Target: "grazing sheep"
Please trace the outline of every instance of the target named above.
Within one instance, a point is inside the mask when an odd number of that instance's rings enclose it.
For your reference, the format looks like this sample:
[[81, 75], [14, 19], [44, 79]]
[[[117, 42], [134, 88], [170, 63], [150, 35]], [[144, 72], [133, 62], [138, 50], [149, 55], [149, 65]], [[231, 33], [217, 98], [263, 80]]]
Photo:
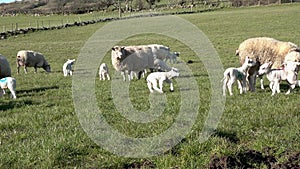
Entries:
[[72, 65], [74, 64], [75, 60], [76, 59], [69, 59], [64, 63], [63, 68], [63, 73], [65, 77], [69, 75], [72, 76], [73, 74]]
[[[173, 84], [171, 80], [172, 78], [180, 76], [179, 75], [179, 73], [177, 69], [171, 69], [170, 71], [166, 72], [157, 72], [151, 73], [147, 76], [146, 81], [147, 79], [147, 85], [150, 92], [152, 93], [154, 92], [153, 89], [159, 92], [159, 93], [163, 93], [162, 86], [163, 88], [163, 82], [166, 82], [170, 84], [170, 91], [173, 92], [174, 90]], [[158, 89], [157, 85], [157, 81], [158, 81], [159, 87]]]
[[24, 66], [24, 70], [27, 75], [27, 67], [34, 67], [35, 71], [35, 73], [37, 72], [37, 68], [42, 68], [47, 72], [51, 72], [51, 70], [50, 66], [43, 55], [40, 53], [32, 51], [26, 50], [22, 50], [17, 53], [17, 72], [19, 75], [19, 70], [20, 66]]
[[261, 65], [258, 72], [259, 75], [263, 75], [266, 74], [266, 76], [270, 82], [269, 86], [272, 91], [272, 97], [276, 92], [279, 93], [280, 93], [280, 81], [285, 80], [287, 81], [290, 87], [286, 94], [289, 94], [295, 87], [298, 83], [297, 76], [297, 67], [300, 66], [300, 62], [286, 62], [282, 65], [284, 65], [284, 68], [282, 69], [272, 69], [272, 62], [268, 62]]
[[0, 78], [9, 77], [11, 76], [11, 70], [10, 65], [6, 58], [0, 54]]
[[166, 63], [169, 59], [171, 64], [172, 62], [173, 64], [177, 63], [177, 57], [179, 57], [180, 53], [181, 52], [171, 52], [170, 55], [167, 56], [165, 60]]
[[259, 37], [255, 38], [251, 38], [244, 41], [240, 44], [238, 49], [236, 50], [236, 54], [240, 57], [241, 66], [244, 62], [245, 57], [249, 57], [254, 60], [256, 60], [257, 64], [249, 69], [249, 75], [248, 79], [249, 83], [249, 87], [250, 91], [255, 91], [256, 76], [260, 65], [265, 63], [269, 61], [273, 62], [272, 68], [280, 68], [281, 65], [284, 61], [286, 55], [291, 51], [298, 49], [298, 46], [290, 42], [285, 42], [277, 40], [272, 38], [264, 37]]
[[120, 71], [123, 76], [123, 80], [126, 81], [125, 72], [128, 71], [128, 76], [129, 82], [132, 78], [131, 75], [131, 71], [138, 72], [140, 73], [139, 78], [141, 74], [141, 72], [145, 70], [143, 69], [154, 68], [154, 58], [152, 53], [152, 49], [150, 47], [142, 46], [128, 46], [124, 47], [116, 46], [112, 48], [111, 56], [112, 64], [115, 70]]
[[2, 97], [3, 94], [5, 94], [5, 89], [9, 88], [8, 89], [10, 90], [11, 94], [11, 98], [15, 99], [17, 98], [16, 95], [16, 80], [14, 78], [10, 77], [6, 77], [1, 79], [0, 80], [0, 85], [2, 90], [0, 90], [0, 96]]
[[106, 63], [102, 63], [100, 66], [99, 71], [99, 76], [100, 80], [106, 80], [106, 76], [109, 81], [110, 79], [109, 70], [107, 64]]
[[250, 68], [256, 64], [253, 60], [248, 57], [246, 57], [244, 62], [242, 66], [238, 68], [232, 68], [234, 67], [228, 68], [226, 69], [224, 73], [224, 78], [222, 79], [223, 83], [223, 95], [226, 96], [226, 84], [230, 95], [233, 95], [232, 90], [232, 86], [236, 80], [238, 83], [238, 87], [240, 90], [240, 94], [245, 93], [246, 91], [246, 83], [247, 73]]

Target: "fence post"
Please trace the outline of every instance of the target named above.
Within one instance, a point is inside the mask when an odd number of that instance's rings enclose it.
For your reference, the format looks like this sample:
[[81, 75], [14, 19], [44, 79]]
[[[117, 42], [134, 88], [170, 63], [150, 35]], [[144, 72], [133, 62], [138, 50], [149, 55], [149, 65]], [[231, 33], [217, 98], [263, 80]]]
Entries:
[[36, 23], [36, 27], [38, 30], [39, 26], [39, 23], [37, 19]]
[[16, 23], [16, 27], [15, 30], [18, 30], [18, 23]]

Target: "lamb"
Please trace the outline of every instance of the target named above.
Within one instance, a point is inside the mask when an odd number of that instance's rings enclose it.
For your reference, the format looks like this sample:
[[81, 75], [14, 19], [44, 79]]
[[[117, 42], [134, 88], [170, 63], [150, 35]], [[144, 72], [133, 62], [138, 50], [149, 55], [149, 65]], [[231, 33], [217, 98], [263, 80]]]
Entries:
[[[173, 84], [171, 80], [171, 79], [179, 76], [179, 72], [175, 69], [172, 68], [170, 71], [166, 72], [158, 72], [150, 73], [147, 77], [146, 79], [148, 88], [151, 93], [155, 92], [153, 90], [153, 89], [159, 92], [159, 93], [163, 93], [163, 89], [162, 91], [163, 86], [163, 82], [166, 82], [170, 84], [170, 91], [173, 92], [174, 90]], [[159, 84], [159, 89], [157, 86], [157, 80]]]
[[17, 74], [19, 74], [19, 70], [20, 66], [24, 66], [24, 70], [27, 75], [27, 67], [34, 67], [35, 71], [35, 73], [37, 72], [37, 68], [42, 68], [47, 72], [51, 72], [51, 70], [50, 66], [43, 55], [40, 53], [28, 50], [22, 50], [17, 53]]
[[297, 77], [297, 67], [300, 66], [300, 62], [286, 62], [282, 65], [284, 65], [284, 68], [282, 69], [272, 69], [272, 62], [267, 62], [269, 63], [265, 63], [260, 66], [258, 73], [260, 75], [266, 74], [266, 76], [270, 82], [270, 88], [272, 91], [272, 96], [275, 95], [276, 91], [278, 93], [280, 93], [280, 81], [285, 80], [287, 81], [290, 87], [288, 91], [287, 90], [286, 95], [290, 93], [295, 87], [298, 82]]
[[246, 57], [244, 62], [242, 66], [238, 68], [232, 68], [234, 67], [228, 68], [226, 69], [224, 73], [224, 78], [222, 79], [223, 83], [223, 95], [226, 96], [226, 84], [230, 95], [233, 95], [232, 90], [232, 86], [236, 80], [238, 83], [238, 87], [240, 90], [240, 94], [245, 93], [246, 93], [246, 83], [247, 73], [250, 68], [256, 64], [253, 60], [248, 57]]
[[69, 59], [64, 63], [63, 68], [63, 73], [65, 77], [69, 75], [72, 76], [73, 74], [72, 65], [74, 64], [75, 60], [76, 59]]
[[254, 60], [255, 60], [257, 64], [249, 69], [249, 75], [248, 79], [249, 83], [249, 87], [250, 91], [255, 91], [255, 88], [256, 76], [260, 65], [269, 62], [267, 61], [272, 61], [273, 63], [272, 68], [280, 68], [281, 65], [284, 61], [286, 55], [290, 52], [300, 48], [297, 45], [290, 42], [285, 42], [277, 40], [272, 38], [266, 37], [258, 37], [256, 38], [251, 38], [244, 41], [240, 44], [238, 49], [236, 51], [236, 55], [238, 55], [240, 60], [241, 66], [244, 62], [245, 57], [249, 57]]
[[106, 63], [102, 63], [100, 66], [99, 71], [99, 76], [100, 80], [106, 80], [106, 76], [109, 81], [110, 79], [109, 70], [107, 64]]
[[9, 77], [11, 76], [11, 70], [10, 65], [6, 58], [2, 55], [0, 53], [0, 78]]
[[0, 85], [2, 90], [0, 90], [0, 96], [2, 97], [3, 94], [5, 94], [5, 89], [9, 88], [7, 89], [9, 89], [11, 93], [11, 97], [14, 99], [18, 98], [16, 96], [16, 82], [15, 78], [10, 77], [6, 77], [1, 79], [0, 80]]
[[152, 50], [150, 47], [144, 46], [128, 46], [124, 47], [116, 46], [112, 48], [111, 55], [112, 64], [115, 70], [120, 71], [123, 76], [123, 80], [125, 81], [126, 79], [125, 74], [126, 70], [128, 72], [128, 76], [129, 82], [132, 78], [131, 73], [132, 71], [137, 72], [139, 72], [139, 78], [144, 69], [153, 68], [154, 68], [154, 59], [153, 55]]
[[177, 63], [177, 57], [179, 57], [180, 53], [181, 52], [172, 52], [168, 55], [167, 56], [165, 60], [166, 63], [169, 59], [170, 61], [171, 65], [173, 62], [173, 64]]

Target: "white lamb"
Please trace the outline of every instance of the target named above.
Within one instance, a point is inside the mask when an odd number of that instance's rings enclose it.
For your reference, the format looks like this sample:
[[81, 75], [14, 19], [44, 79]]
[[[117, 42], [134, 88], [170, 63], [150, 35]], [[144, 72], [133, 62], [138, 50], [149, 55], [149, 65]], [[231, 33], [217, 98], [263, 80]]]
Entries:
[[16, 80], [14, 78], [10, 77], [6, 77], [1, 79], [0, 80], [0, 85], [2, 90], [0, 90], [0, 96], [2, 97], [3, 94], [6, 94], [5, 89], [9, 88], [7, 89], [9, 89], [11, 93], [11, 97], [14, 99], [18, 98], [16, 96]]
[[258, 73], [260, 75], [266, 74], [266, 76], [270, 82], [269, 86], [272, 91], [272, 96], [275, 95], [276, 91], [278, 93], [280, 93], [280, 83], [282, 80], [286, 80], [288, 83], [290, 88], [289, 89], [286, 93], [287, 94], [289, 94], [295, 87], [298, 83], [297, 76], [297, 68], [300, 64], [299, 62], [286, 62], [283, 64], [284, 68], [282, 69], [271, 69], [272, 65], [272, 62], [267, 62], [269, 63], [265, 63], [260, 66]]
[[109, 70], [107, 64], [106, 63], [102, 63], [100, 66], [99, 71], [99, 76], [100, 80], [106, 80], [106, 76], [109, 81], [110, 79]]
[[245, 93], [246, 93], [246, 87], [247, 81], [246, 81], [249, 68], [255, 65], [255, 62], [251, 59], [248, 56], [247, 58], [246, 56], [245, 61], [241, 67], [237, 68], [232, 68], [234, 67], [228, 68], [226, 69], [224, 73], [224, 78], [222, 79], [223, 83], [223, 95], [226, 96], [226, 85], [227, 85], [229, 92], [230, 95], [233, 95], [232, 90], [232, 86], [236, 80], [238, 83], [238, 87], [240, 91], [240, 94]]
[[[163, 86], [163, 82], [166, 82], [170, 84], [170, 91], [173, 92], [174, 90], [173, 84], [171, 80], [172, 78], [180, 76], [179, 75], [179, 71], [178, 73], [177, 69], [172, 69], [171, 71], [165, 72], [158, 72], [150, 73], [147, 77], [147, 85], [150, 92], [152, 93], [154, 92], [153, 89], [159, 92], [159, 93], [163, 93], [163, 89], [162, 91]], [[159, 84], [159, 89], [157, 86], [157, 80]]]
[[63, 72], [65, 77], [69, 75], [72, 76], [73, 72], [72, 67], [73, 63], [74, 65], [75, 59], [69, 59], [64, 63], [63, 68]]

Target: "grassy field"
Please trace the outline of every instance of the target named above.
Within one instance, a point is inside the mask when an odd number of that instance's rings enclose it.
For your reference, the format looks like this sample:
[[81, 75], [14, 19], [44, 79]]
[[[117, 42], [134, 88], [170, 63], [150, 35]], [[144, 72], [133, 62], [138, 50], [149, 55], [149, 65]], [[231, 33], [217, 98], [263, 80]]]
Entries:
[[[42, 31], [19, 36], [0, 41], [0, 53], [8, 58], [11, 65], [13, 75], [17, 80], [17, 100], [10, 100], [6, 94], [0, 101], [0, 168], [166, 168], [209, 168], [210, 163], [216, 164], [226, 161], [224, 157], [231, 157], [236, 163], [233, 168], [244, 168], [251, 166], [255, 168], [268, 168], [268, 161], [275, 165], [287, 163], [289, 157], [300, 151], [299, 95], [300, 91], [298, 87], [292, 94], [286, 96], [283, 92], [287, 89], [287, 85], [282, 85], [282, 93], [271, 98], [270, 88], [265, 91], [259, 90], [255, 93], [248, 93], [244, 95], [238, 95], [235, 87], [235, 96], [226, 98], [226, 106], [218, 127], [208, 141], [200, 144], [198, 138], [210, 106], [210, 96], [211, 88], [207, 71], [195, 53], [180, 41], [164, 36], [153, 34], [146, 34], [130, 37], [117, 44], [131, 45], [153, 43], [164, 44], [181, 53], [180, 60], [184, 63], [191, 59], [195, 63], [187, 65], [192, 71], [198, 85], [201, 104], [196, 121], [190, 133], [178, 144], [170, 150], [161, 155], [142, 159], [122, 157], [113, 154], [105, 150], [92, 141], [82, 128], [80, 124], [74, 108], [72, 94], [72, 77], [63, 77], [62, 70], [62, 65], [69, 58], [77, 58], [84, 44], [93, 33], [102, 27], [104, 22], [83, 27], [75, 27], [59, 30]], [[300, 45], [299, 31], [300, 27], [300, 4], [289, 5], [228, 9], [205, 13], [179, 16], [194, 24], [206, 34], [216, 49], [225, 68], [239, 65], [238, 59], [235, 55], [235, 50], [242, 41], [250, 37], [267, 36], [286, 41], [290, 41]], [[178, 113], [180, 106], [180, 94], [175, 80], [175, 92], [171, 93], [165, 88], [167, 102], [166, 107], [160, 118], [149, 124], [135, 123], [121, 116], [116, 109], [111, 93], [111, 81], [101, 82], [97, 79], [95, 88], [98, 106], [109, 124], [120, 132], [132, 137], [150, 137], [164, 131], [172, 124]], [[33, 68], [29, 69], [29, 74], [16, 74], [15, 58], [17, 50], [28, 49], [38, 51], [44, 54], [51, 65], [52, 73], [48, 74], [39, 68], [37, 75], [33, 73]], [[136, 109], [146, 111], [150, 105], [148, 99], [149, 93], [144, 80], [135, 80], [130, 83], [130, 99]], [[103, 61], [108, 63], [114, 77], [114, 73], [108, 52]]]

